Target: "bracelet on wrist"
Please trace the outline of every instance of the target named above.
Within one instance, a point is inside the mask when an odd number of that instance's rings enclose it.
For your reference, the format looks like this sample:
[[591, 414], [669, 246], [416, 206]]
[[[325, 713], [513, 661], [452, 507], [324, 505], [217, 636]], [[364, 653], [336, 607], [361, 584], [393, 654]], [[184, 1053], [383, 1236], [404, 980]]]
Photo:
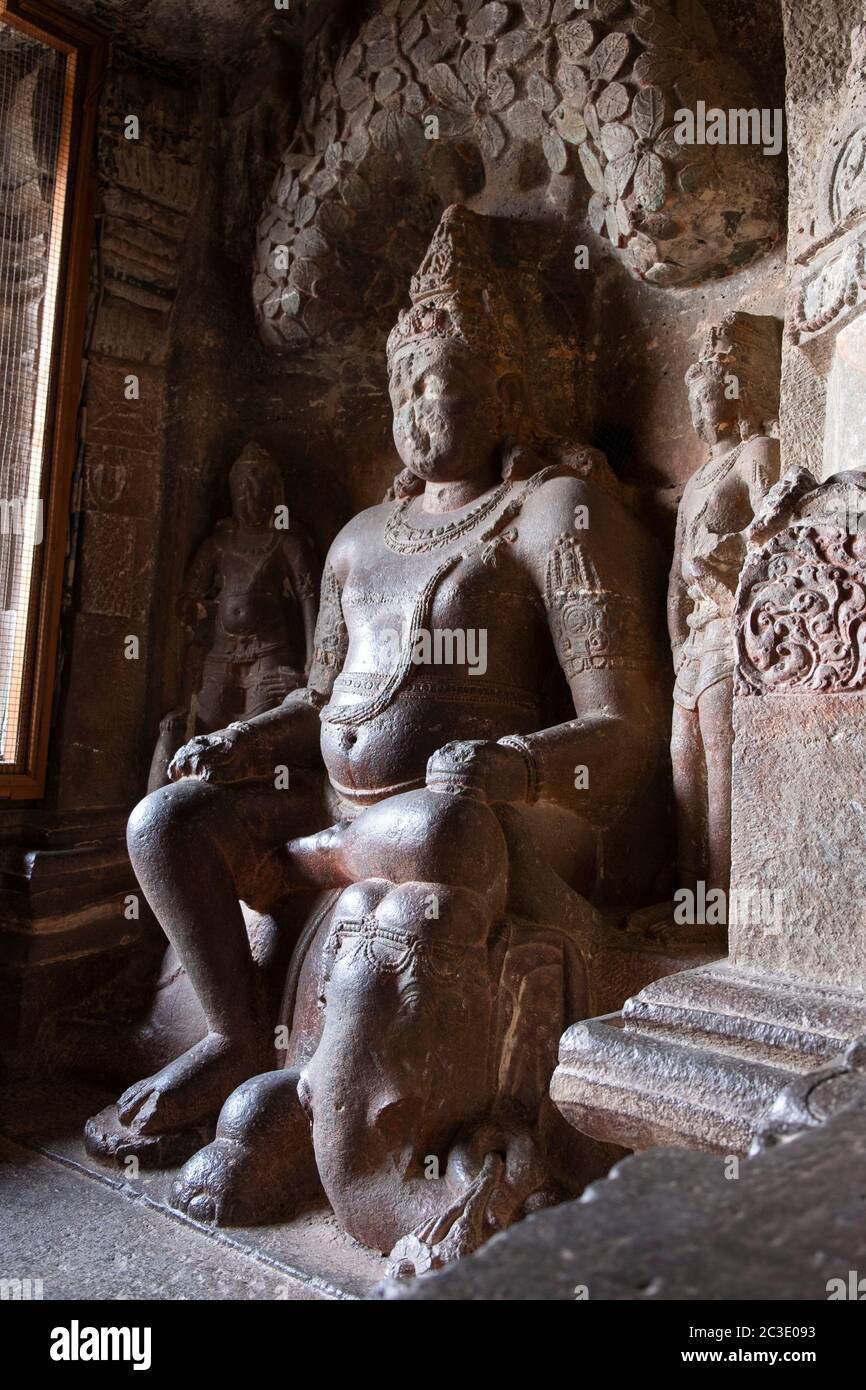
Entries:
[[520, 736], [515, 735], [505, 737], [497, 741], [502, 746], [512, 748], [519, 752], [522, 757], [526, 774], [525, 793], [525, 801], [532, 804], [538, 800], [538, 776], [536, 762], [531, 749], [525, 739]]

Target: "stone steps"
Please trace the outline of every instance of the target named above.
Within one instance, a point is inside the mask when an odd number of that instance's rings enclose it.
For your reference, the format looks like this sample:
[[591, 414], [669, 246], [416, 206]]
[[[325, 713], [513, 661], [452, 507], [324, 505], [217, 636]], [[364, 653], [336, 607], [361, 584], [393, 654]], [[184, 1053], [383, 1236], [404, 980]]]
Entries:
[[635, 1150], [661, 1143], [728, 1153], [746, 1153], [761, 1119], [783, 1090], [798, 1077], [811, 1073], [844, 1051], [851, 1039], [866, 1032], [866, 1004], [860, 996], [835, 986], [794, 986], [789, 979], [750, 975], [721, 963], [659, 980], [628, 1001], [621, 1013], [573, 1025], [564, 1035], [552, 1088], [553, 1100], [571, 1123], [591, 1136]]

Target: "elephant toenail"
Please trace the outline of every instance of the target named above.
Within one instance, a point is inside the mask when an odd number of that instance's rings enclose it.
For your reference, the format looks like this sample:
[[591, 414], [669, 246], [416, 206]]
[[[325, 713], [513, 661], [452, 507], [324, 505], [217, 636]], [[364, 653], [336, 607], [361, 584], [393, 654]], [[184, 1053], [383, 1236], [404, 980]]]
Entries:
[[205, 1224], [214, 1224], [216, 1219], [216, 1204], [212, 1198], [203, 1194], [199, 1194], [190, 1201], [187, 1207], [188, 1216]]

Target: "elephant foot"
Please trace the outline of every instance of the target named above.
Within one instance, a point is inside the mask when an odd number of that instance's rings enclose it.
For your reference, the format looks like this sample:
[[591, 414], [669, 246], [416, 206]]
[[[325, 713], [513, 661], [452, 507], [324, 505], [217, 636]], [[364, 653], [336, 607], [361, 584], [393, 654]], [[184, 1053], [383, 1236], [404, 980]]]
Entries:
[[[529, 1134], [519, 1133], [494, 1138], [487, 1132], [476, 1136], [466, 1145], [454, 1149], [449, 1157], [448, 1170], [451, 1186], [457, 1176], [466, 1184], [459, 1195], [450, 1201], [444, 1197], [442, 1209], [396, 1243], [390, 1255], [386, 1279], [403, 1280], [431, 1272], [473, 1253], [495, 1232], [505, 1229], [529, 1210], [552, 1204], [556, 1199], [546, 1182], [546, 1170]], [[477, 1154], [479, 1138], [485, 1146], [495, 1143], [497, 1151], [487, 1151], [479, 1168], [473, 1155]]]
[[219, 1118], [215, 1140], [189, 1159], [174, 1184], [168, 1201], [173, 1208], [204, 1224], [220, 1226], [249, 1226], [288, 1220], [322, 1193], [314, 1157], [308, 1119], [297, 1096], [298, 1072], [288, 1070], [265, 1073], [244, 1083], [227, 1099]]

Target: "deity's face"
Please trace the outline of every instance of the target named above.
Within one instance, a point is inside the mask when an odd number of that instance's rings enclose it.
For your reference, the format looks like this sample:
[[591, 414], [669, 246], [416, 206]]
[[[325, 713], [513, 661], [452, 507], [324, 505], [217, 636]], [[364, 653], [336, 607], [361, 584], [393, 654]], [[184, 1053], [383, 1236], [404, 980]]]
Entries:
[[268, 457], [256, 455], [242, 455], [232, 467], [230, 475], [230, 490], [233, 515], [241, 525], [256, 528], [260, 528], [270, 523], [281, 496], [280, 480], [275, 465]]
[[457, 344], [433, 340], [414, 343], [397, 353], [391, 362], [390, 391], [393, 410], [393, 438], [403, 465], [424, 481], [441, 483], [461, 481], [495, 458], [503, 438], [503, 401], [495, 368]]
[[729, 398], [725, 372], [702, 371], [692, 376], [688, 383], [689, 405], [695, 431], [702, 440], [712, 446], [728, 438], [735, 439], [740, 413], [740, 404], [737, 398]]

